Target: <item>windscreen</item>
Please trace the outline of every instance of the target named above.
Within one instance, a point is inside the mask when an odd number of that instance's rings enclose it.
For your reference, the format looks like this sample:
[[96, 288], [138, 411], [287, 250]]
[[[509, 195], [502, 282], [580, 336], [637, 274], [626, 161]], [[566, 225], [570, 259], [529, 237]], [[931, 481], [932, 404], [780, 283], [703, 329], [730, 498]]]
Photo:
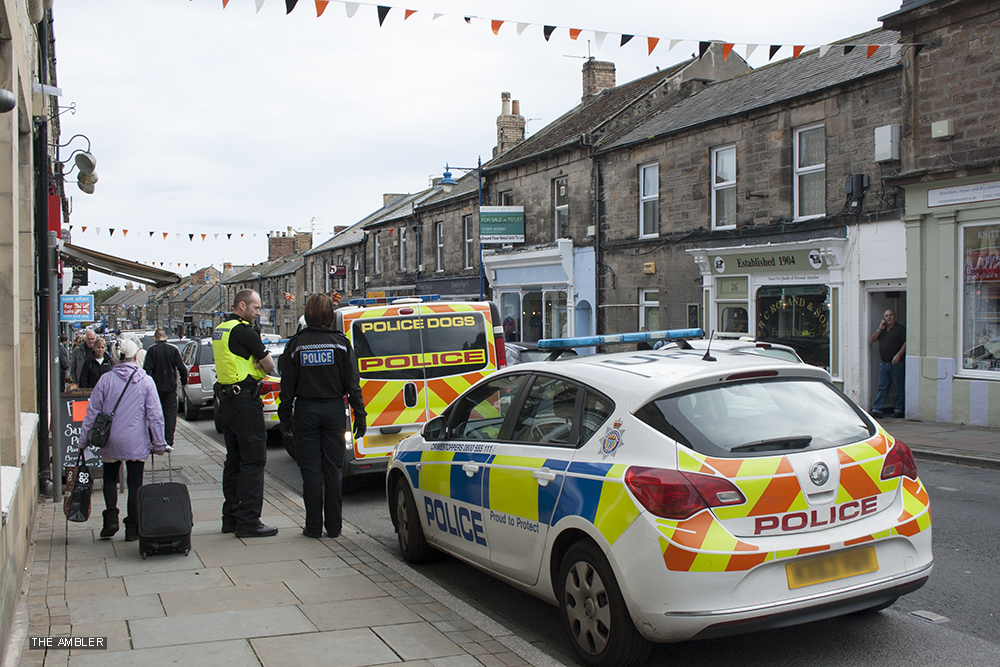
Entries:
[[489, 363], [487, 328], [485, 317], [481, 312], [462, 312], [383, 318], [359, 318], [352, 323], [353, 344], [358, 360], [361, 379], [406, 380], [428, 379], [469, 373], [483, 370]]
[[875, 433], [874, 428], [854, 404], [830, 384], [817, 380], [793, 379], [770, 379], [726, 384], [710, 388], [662, 397], [647, 404], [636, 413], [637, 417], [666, 435], [704, 455], [724, 457], [766, 455], [776, 452], [836, 447], [868, 439]]

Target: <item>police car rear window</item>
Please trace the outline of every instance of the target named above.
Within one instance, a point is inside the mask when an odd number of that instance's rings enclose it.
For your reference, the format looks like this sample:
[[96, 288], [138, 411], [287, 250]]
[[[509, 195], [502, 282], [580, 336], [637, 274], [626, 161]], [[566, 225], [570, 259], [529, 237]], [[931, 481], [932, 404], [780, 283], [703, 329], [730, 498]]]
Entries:
[[482, 313], [466, 312], [383, 318], [359, 318], [352, 323], [352, 340], [359, 364], [360, 376], [365, 379], [431, 379], [480, 371], [488, 365], [489, 359], [486, 320]]
[[854, 405], [830, 384], [816, 380], [783, 378], [733, 383], [658, 398], [644, 406], [635, 414], [638, 418], [669, 437], [705, 455], [723, 457], [747, 457], [772, 455], [776, 452], [789, 452], [836, 447], [864, 440], [875, 434], [874, 428]]

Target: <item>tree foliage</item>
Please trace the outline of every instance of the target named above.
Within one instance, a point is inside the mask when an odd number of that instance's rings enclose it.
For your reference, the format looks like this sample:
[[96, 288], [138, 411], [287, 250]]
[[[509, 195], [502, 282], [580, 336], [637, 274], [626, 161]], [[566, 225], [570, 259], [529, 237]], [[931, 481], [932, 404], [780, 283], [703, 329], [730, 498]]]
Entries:
[[109, 286], [108, 288], [92, 291], [91, 294], [94, 298], [94, 304], [95, 308], [103, 303], [107, 299], [120, 291], [120, 288], [116, 286]]

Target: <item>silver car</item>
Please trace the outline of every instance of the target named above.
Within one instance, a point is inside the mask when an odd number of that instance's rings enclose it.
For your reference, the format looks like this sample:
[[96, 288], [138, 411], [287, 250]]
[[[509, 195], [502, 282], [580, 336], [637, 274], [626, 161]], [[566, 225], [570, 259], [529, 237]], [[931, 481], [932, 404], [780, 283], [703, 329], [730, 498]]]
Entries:
[[188, 385], [178, 388], [181, 394], [179, 398], [183, 405], [183, 415], [189, 421], [198, 420], [201, 409], [211, 407], [214, 402], [213, 387], [216, 381], [216, 374], [214, 362], [214, 355], [211, 338], [204, 338], [188, 341], [181, 349], [182, 360], [188, 370]]

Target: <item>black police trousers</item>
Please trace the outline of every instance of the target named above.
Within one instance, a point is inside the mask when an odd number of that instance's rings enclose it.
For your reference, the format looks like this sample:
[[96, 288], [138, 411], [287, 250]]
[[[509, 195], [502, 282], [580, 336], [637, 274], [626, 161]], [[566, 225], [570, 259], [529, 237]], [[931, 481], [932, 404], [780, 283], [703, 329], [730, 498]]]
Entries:
[[345, 456], [345, 443], [344, 436], [347, 425], [346, 413], [343, 398], [329, 399], [310, 399], [296, 398], [293, 418], [296, 457], [303, 480], [303, 500], [305, 507], [305, 530], [316, 535], [321, 534], [324, 524], [329, 537], [338, 537], [342, 527], [342, 468]]
[[266, 433], [264, 424], [262, 400], [250, 391], [228, 396], [221, 391], [218, 396], [227, 454], [224, 465], [222, 482], [224, 497], [222, 516], [223, 528], [253, 528], [259, 524], [263, 501], [264, 473], [266, 458]]

